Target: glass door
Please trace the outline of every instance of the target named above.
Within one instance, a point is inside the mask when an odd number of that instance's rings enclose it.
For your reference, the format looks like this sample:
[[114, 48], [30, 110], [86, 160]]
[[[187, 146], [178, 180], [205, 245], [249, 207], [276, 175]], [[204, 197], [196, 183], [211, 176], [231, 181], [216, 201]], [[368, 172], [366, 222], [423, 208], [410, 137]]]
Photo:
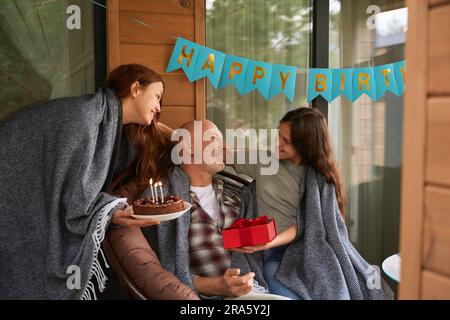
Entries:
[[312, 7], [309, 0], [206, 0], [206, 46], [232, 55], [236, 55], [255, 60], [279, 64], [298, 66], [295, 101], [291, 104], [284, 96], [280, 95], [266, 101], [256, 90], [242, 97], [231, 85], [216, 91], [207, 80], [207, 118], [215, 122], [222, 131], [227, 128], [244, 129], [250, 128], [259, 129], [264, 129], [276, 128], [280, 119], [286, 112], [306, 103], [306, 75], [305, 68], [309, 65]]
[[[353, 103], [340, 96], [329, 105], [328, 118], [336, 155], [345, 180], [348, 198], [347, 221], [350, 238], [360, 252], [369, 262], [380, 266], [383, 260], [399, 250], [399, 230], [402, 152], [403, 98], [387, 92], [385, 96], [376, 102], [364, 95]], [[364, 0], [357, 1], [343, 0], [330, 0], [330, 45], [329, 52], [330, 68], [345, 68], [375, 66], [396, 62], [404, 59], [404, 49], [407, 24], [407, 12], [404, 1]]]
[[[0, 119], [22, 106], [65, 96], [71, 96], [94, 92], [95, 88], [94, 61], [94, 32], [93, 3], [88, 0], [79, 0], [75, 1], [59, 0], [50, 1], [44, 0], [27, 1], [1, 0], [0, 5]], [[69, 6], [76, 6], [75, 10], [68, 10]], [[77, 25], [77, 18], [81, 24]]]

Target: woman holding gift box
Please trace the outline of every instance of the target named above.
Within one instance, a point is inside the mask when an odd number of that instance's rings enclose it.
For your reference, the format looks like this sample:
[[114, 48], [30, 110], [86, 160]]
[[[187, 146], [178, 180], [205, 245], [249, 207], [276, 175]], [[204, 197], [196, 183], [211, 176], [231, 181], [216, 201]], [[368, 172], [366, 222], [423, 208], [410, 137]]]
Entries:
[[256, 197], [259, 216], [268, 215], [276, 221], [279, 232], [275, 239], [268, 243], [261, 245], [232, 249], [237, 252], [248, 253], [264, 250], [264, 277], [267, 282], [270, 292], [298, 299], [299, 295], [284, 286], [275, 276], [286, 250], [296, 237], [298, 228], [297, 221], [300, 202], [299, 196], [301, 181], [305, 171], [305, 166], [310, 166], [325, 178], [327, 182], [333, 183], [335, 191], [335, 200], [341, 214], [344, 215], [346, 198], [343, 181], [334, 157], [327, 125], [325, 118], [319, 111], [309, 108], [300, 108], [289, 112], [281, 120], [279, 126], [279, 143], [278, 147], [279, 169], [278, 173], [272, 176], [260, 175], [260, 165], [236, 164], [232, 165], [238, 173], [243, 173], [254, 178], [256, 185]]
[[342, 178], [332, 152], [331, 142], [325, 118], [320, 112], [310, 108], [300, 108], [289, 112], [282, 118], [279, 124], [279, 137], [278, 146], [279, 170], [276, 175], [260, 175], [260, 165], [240, 164], [232, 165], [236, 171], [252, 177], [256, 182], [256, 195], [258, 211], [258, 215], [268, 215], [276, 221], [278, 233], [275, 239], [268, 243], [261, 245], [231, 249], [238, 252], [249, 253], [264, 250], [264, 276], [271, 293], [279, 294], [295, 299], [299, 298], [297, 294], [287, 288], [275, 278], [275, 274], [289, 245], [295, 238], [297, 234], [297, 219], [300, 200], [298, 195], [300, 182], [304, 174], [306, 164], [312, 166], [330, 182], [334, 184], [336, 192], [336, 197], [340, 211], [343, 215], [346, 200]]
[[[343, 217], [345, 209], [346, 198], [342, 178], [332, 152], [331, 142], [325, 117], [318, 111], [310, 108], [300, 108], [289, 112], [281, 120], [279, 126], [279, 171], [276, 175], [268, 176], [259, 175], [258, 165], [234, 165], [238, 171], [254, 177], [255, 181], [251, 185], [251, 192], [256, 192], [257, 213], [253, 210], [255, 203], [243, 203], [241, 217], [248, 218], [264, 215], [272, 216], [280, 227], [280, 233], [270, 242], [263, 245], [231, 249], [245, 254], [232, 254], [232, 266], [245, 271], [254, 270], [256, 282], [268, 286], [270, 292], [296, 299], [392, 299], [393, 295], [392, 291], [374, 266], [370, 265], [358, 252], [350, 241]], [[263, 255], [250, 254], [264, 249]]]

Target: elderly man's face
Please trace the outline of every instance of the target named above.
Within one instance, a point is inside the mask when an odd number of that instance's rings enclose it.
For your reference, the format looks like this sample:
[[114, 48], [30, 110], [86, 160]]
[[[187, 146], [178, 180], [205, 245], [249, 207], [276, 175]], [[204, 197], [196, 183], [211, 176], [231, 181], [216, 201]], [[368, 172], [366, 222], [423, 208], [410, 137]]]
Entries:
[[223, 156], [223, 149], [224, 145], [222, 133], [214, 126], [203, 130], [202, 148], [203, 158], [203, 165], [205, 169], [212, 174], [223, 170], [225, 166]]
[[211, 174], [221, 171], [225, 168], [223, 154], [224, 143], [222, 134], [212, 121], [205, 120], [188, 122], [180, 128], [174, 131], [171, 138], [172, 141], [179, 141], [172, 151], [172, 161], [177, 164], [188, 165], [193, 165], [202, 170]]

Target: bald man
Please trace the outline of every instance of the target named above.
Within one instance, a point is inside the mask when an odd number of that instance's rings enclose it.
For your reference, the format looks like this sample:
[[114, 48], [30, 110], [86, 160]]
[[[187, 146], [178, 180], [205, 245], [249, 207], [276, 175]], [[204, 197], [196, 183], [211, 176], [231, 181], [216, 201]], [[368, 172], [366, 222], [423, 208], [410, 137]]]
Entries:
[[[230, 253], [223, 248], [222, 230], [231, 225], [239, 215], [240, 205], [239, 194], [235, 191], [225, 190], [223, 181], [214, 177], [215, 173], [224, 169], [223, 155], [223, 138], [221, 133], [213, 123], [207, 120], [188, 122], [172, 133], [172, 140], [178, 142], [172, 153], [172, 161], [179, 165], [172, 168], [165, 186], [178, 195], [185, 194], [192, 205], [190, 217], [185, 215], [175, 220], [164, 222], [157, 228], [150, 229], [128, 228], [113, 229], [110, 233], [113, 245], [121, 250], [119, 246], [123, 246], [123, 263], [126, 270], [150, 299], [191, 299], [193, 294], [180, 281], [187, 283], [192, 282], [198, 294], [206, 298], [212, 296], [237, 297], [247, 294], [253, 290], [254, 273], [240, 274], [240, 270], [231, 268]], [[117, 194], [127, 198], [131, 204], [136, 198], [150, 193], [149, 188], [141, 192], [135, 180], [117, 190]], [[150, 240], [158, 236], [160, 241], [154, 242]], [[153, 250], [159, 251], [157, 256]]]
[[201, 294], [209, 296], [240, 296], [248, 293], [252, 290], [254, 273], [250, 273], [241, 276], [239, 270], [230, 268], [231, 263], [228, 251], [223, 248], [221, 230], [231, 225], [239, 215], [240, 202], [236, 196], [226, 195], [226, 205], [224, 201], [224, 185], [222, 180], [214, 179], [214, 175], [224, 169], [223, 154], [223, 136], [214, 123], [207, 120], [191, 121], [186, 123], [172, 134], [172, 140], [180, 141], [172, 153], [172, 161], [180, 155], [180, 169], [189, 177], [191, 205], [191, 223], [189, 229], [189, 245], [190, 267], [194, 285]]

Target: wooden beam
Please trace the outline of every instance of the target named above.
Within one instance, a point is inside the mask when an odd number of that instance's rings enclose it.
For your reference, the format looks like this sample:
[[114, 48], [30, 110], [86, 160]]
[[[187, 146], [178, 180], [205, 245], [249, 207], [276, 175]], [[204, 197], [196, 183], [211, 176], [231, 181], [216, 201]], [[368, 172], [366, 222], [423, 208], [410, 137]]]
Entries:
[[424, 203], [425, 150], [427, 89], [427, 48], [428, 24], [428, 1], [419, 1], [407, 0], [409, 20], [408, 25], [408, 36], [406, 47], [407, 73], [404, 109], [403, 146], [403, 153], [402, 182], [401, 208], [400, 253], [402, 261], [401, 268], [401, 280], [399, 288], [399, 299], [420, 299], [422, 259]]
[[120, 65], [120, 49], [119, 18], [119, 0], [108, 0], [107, 5], [108, 9], [107, 18], [107, 33], [108, 63], [108, 72], [110, 72], [114, 69]]
[[[205, 45], [206, 39], [205, 22], [206, 24], [205, 1], [203, 0], [195, 0], [195, 42], [201, 45]], [[205, 78], [196, 81], [196, 119], [206, 119], [206, 85]]]

